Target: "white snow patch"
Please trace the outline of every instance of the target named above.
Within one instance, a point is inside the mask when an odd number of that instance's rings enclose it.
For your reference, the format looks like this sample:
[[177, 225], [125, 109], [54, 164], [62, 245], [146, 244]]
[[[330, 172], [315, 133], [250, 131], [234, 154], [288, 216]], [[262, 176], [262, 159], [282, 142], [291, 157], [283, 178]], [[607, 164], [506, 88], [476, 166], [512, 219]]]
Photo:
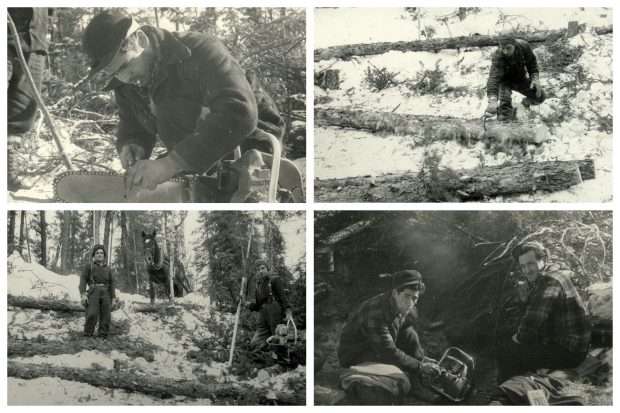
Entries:
[[105, 370], [112, 370], [114, 366], [114, 360], [109, 356], [97, 351], [85, 350], [79, 353], [68, 355], [69, 354], [42, 356], [38, 355], [28, 358], [16, 357], [11, 360], [32, 364], [43, 364], [60, 367], [65, 367], [83, 369], [89, 369], [89, 368]]
[[588, 299], [587, 306], [591, 316], [607, 319], [613, 319], [613, 282], [611, 282], [593, 284], [588, 288], [590, 295]]

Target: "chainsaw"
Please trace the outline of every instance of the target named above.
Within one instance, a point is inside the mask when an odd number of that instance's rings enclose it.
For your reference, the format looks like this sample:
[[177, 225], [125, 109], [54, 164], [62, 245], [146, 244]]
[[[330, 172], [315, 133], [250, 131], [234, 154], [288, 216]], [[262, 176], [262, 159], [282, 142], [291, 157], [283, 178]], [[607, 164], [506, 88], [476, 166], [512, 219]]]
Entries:
[[291, 345], [296, 345], [298, 339], [297, 328], [293, 320], [289, 318], [286, 324], [278, 324], [275, 330], [275, 334], [269, 337], [266, 341], [271, 351], [272, 357], [277, 363], [285, 365], [291, 365]]
[[57, 202], [90, 203], [214, 203], [228, 202], [232, 203], [255, 202], [303, 202], [304, 197], [302, 176], [295, 164], [289, 160], [280, 158], [280, 142], [273, 138], [274, 156], [255, 150], [250, 150], [241, 155], [238, 148], [235, 152], [235, 160], [223, 160], [214, 174], [208, 176], [200, 175], [188, 175], [174, 178], [158, 185], [154, 190], [139, 188], [126, 189], [124, 175], [113, 172], [70, 171], [60, 174], [54, 181], [54, 197]]
[[445, 352], [440, 360], [437, 364], [438, 369], [436, 374], [420, 377], [423, 385], [438, 394], [454, 402], [460, 402], [464, 400], [468, 393], [472, 388], [472, 381], [474, 369], [474, 360], [470, 355], [455, 347], [450, 347]]

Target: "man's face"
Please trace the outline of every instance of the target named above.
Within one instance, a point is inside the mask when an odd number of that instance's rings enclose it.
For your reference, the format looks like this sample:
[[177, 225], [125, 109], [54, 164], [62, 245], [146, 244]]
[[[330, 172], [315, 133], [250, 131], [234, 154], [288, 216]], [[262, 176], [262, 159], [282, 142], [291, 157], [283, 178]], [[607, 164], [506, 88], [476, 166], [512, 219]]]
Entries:
[[398, 294], [396, 289], [392, 289], [392, 295], [396, 303], [399, 313], [404, 315], [410, 311], [414, 308], [419, 298], [420, 294], [420, 290], [414, 290], [406, 288]]
[[104, 70], [105, 73], [116, 78], [123, 83], [141, 86], [149, 83], [151, 71], [151, 62], [146, 57], [145, 49], [141, 47], [137, 39], [126, 39], [118, 53], [112, 60]]
[[544, 259], [537, 259], [534, 251], [531, 250], [518, 257], [518, 262], [521, 273], [527, 278], [530, 282], [535, 280], [539, 272], [544, 268], [545, 264]]
[[500, 47], [501, 51], [504, 56], [509, 57], [514, 53], [515, 49], [515, 45], [513, 44], [501, 44]]
[[261, 264], [256, 267], [256, 271], [257, 275], [262, 276], [268, 273], [268, 270], [266, 266]]
[[100, 249], [96, 251], [94, 256], [94, 260], [99, 263], [103, 262], [105, 255], [103, 251], [103, 250]]

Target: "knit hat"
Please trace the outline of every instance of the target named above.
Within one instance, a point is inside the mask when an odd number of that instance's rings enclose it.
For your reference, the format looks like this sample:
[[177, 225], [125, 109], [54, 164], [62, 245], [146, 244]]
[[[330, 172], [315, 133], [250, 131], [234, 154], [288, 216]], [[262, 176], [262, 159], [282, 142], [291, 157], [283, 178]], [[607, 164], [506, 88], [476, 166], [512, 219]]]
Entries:
[[415, 287], [412, 289], [417, 289], [424, 290], [424, 284], [422, 281], [422, 275], [417, 271], [412, 269], [410, 270], [405, 270], [399, 271], [393, 274], [391, 278], [392, 280], [392, 288], [397, 289], [406, 286]]
[[516, 44], [516, 39], [513, 31], [511, 30], [502, 30], [498, 35], [498, 41], [500, 45], [507, 45], [512, 44], [512, 45]]
[[108, 256], [107, 255], [106, 251], [103, 245], [99, 244], [98, 244], [94, 246], [92, 252], [92, 254], [93, 258], [98, 250], [102, 250], [104, 254], [104, 256]]
[[255, 262], [254, 266], [255, 268], [260, 266], [263, 265], [269, 270], [269, 266], [265, 260], [261, 259], [257, 259]]

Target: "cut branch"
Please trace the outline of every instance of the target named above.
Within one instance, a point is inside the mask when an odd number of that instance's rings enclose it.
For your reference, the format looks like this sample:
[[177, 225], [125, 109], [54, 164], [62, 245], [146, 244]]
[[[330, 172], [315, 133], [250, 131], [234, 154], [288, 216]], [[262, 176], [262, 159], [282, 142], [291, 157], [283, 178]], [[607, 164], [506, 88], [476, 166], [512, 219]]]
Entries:
[[427, 174], [387, 174], [376, 177], [358, 177], [341, 179], [315, 180], [315, 201], [320, 202], [413, 202], [456, 201], [479, 200], [491, 196], [530, 193], [537, 190], [556, 191], [565, 189], [587, 179], [593, 179], [595, 175], [593, 160], [580, 160], [578, 161], [553, 161], [492, 166], [460, 171], [442, 170]]
[[[433, 38], [425, 40], [413, 41], [386, 42], [367, 44], [358, 44], [335, 46], [314, 50], [314, 62], [335, 58], [342, 60], [348, 60], [355, 56], [379, 55], [391, 51], [412, 52], [427, 51], [436, 52], [443, 49], [455, 49], [477, 47], [498, 46], [497, 35], [473, 35], [447, 38]], [[527, 41], [534, 46], [547, 42], [552, 42], [567, 36], [568, 29], [560, 29], [527, 33], [517, 33], [516, 37]], [[601, 35], [613, 33], [613, 25], [603, 27], [596, 27], [592, 29], [597, 35]], [[585, 25], [579, 25], [580, 32], [585, 30]]]
[[428, 116], [422, 116], [384, 112], [365, 111], [345, 108], [315, 108], [315, 125], [322, 126], [333, 126], [347, 128], [367, 130], [373, 132], [385, 132], [394, 134], [415, 136], [417, 145], [425, 145], [437, 140], [456, 140], [460, 141], [483, 140], [498, 140], [504, 142], [542, 143], [548, 139], [548, 131], [545, 126], [513, 122], [508, 123], [491, 121], [485, 124], [479, 119], [466, 119]]

